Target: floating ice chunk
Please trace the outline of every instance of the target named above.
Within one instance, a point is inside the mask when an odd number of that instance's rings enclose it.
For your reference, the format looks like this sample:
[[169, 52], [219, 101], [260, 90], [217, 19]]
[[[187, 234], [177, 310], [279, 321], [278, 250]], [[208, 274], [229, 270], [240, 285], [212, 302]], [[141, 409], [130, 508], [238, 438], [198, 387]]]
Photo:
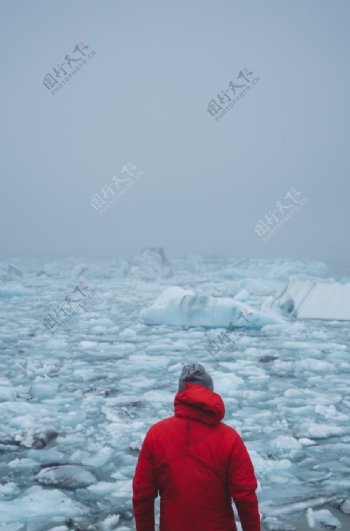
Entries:
[[347, 499], [340, 502], [339, 507], [340, 511], [344, 513], [345, 514], [349, 514], [350, 516], [350, 499]]
[[296, 437], [303, 437], [319, 439], [327, 438], [331, 436], [344, 435], [344, 429], [338, 426], [330, 424], [324, 424], [306, 421], [299, 424], [296, 429]]
[[[35, 432], [36, 421], [30, 416], [31, 408], [25, 408], [29, 417], [21, 416], [14, 417], [9, 420], [9, 425], [12, 431], [7, 434], [10, 444], [30, 448], [40, 449], [45, 447], [52, 440], [57, 436], [57, 432], [48, 428], [43, 428], [43, 430], [39, 432]], [[5, 405], [10, 409], [10, 405], [16, 406], [18, 403], [18, 409], [22, 405], [21, 402], [9, 402]], [[33, 406], [38, 404], [32, 404]]]
[[267, 517], [263, 519], [263, 524], [265, 528], [269, 531], [294, 531], [297, 529], [296, 528], [293, 524], [289, 524], [281, 522], [280, 520], [275, 517]]
[[275, 516], [279, 517], [283, 515], [292, 515], [299, 512], [306, 510], [311, 507], [318, 507], [330, 501], [332, 499], [329, 497], [323, 497], [319, 497], [306, 499], [302, 501], [284, 504], [282, 507], [281, 505], [275, 506], [270, 503], [266, 504], [265, 506], [270, 516]]
[[27, 531], [26, 525], [18, 522], [16, 522], [11, 524], [0, 525], [0, 529], [3, 531]]
[[14, 387], [0, 387], [0, 402], [4, 402], [17, 400], [16, 399], [17, 395], [16, 390]]
[[38, 463], [35, 460], [27, 458], [16, 458], [8, 463], [8, 466], [13, 469], [18, 469], [33, 468], [37, 467]]
[[[102, 531], [112, 531], [117, 528], [116, 527], [118, 524], [120, 517], [120, 515], [110, 515], [101, 523], [100, 524], [99, 529]], [[122, 528], [118, 527], [118, 531]]]
[[237, 392], [237, 388], [244, 384], [244, 380], [238, 376], [232, 373], [224, 373], [220, 371], [211, 371], [214, 383], [214, 392], [218, 392], [220, 394], [224, 396], [236, 396]]
[[249, 297], [249, 293], [246, 289], [242, 289], [235, 295], [234, 299], [240, 301], [244, 301], [248, 299]]
[[57, 438], [58, 434], [59, 433], [55, 430], [50, 428], [48, 428], [36, 434], [35, 434], [33, 438], [32, 448], [36, 449], [40, 449], [44, 448]]
[[281, 435], [274, 438], [271, 442], [270, 447], [271, 453], [275, 458], [280, 459], [278, 460], [287, 458], [289, 459], [295, 456], [295, 454], [299, 452], [303, 445], [298, 440], [291, 436], [285, 435]]
[[47, 380], [43, 380], [43, 381], [36, 383], [31, 387], [32, 394], [36, 399], [41, 400], [42, 400], [55, 397], [57, 393], [58, 388], [58, 384], [51, 382], [47, 382]]
[[97, 482], [95, 476], [89, 471], [78, 465], [60, 465], [58, 466], [52, 466], [44, 468], [37, 474], [36, 479], [41, 483], [47, 485], [57, 485], [62, 488], [67, 488], [71, 489], [85, 487]]
[[143, 399], [155, 403], [163, 402], [164, 403], [172, 403], [174, 398], [173, 393], [163, 390], [153, 390], [143, 393]]
[[79, 344], [79, 348], [84, 349], [90, 349], [95, 348], [98, 344], [99, 343], [87, 340], [81, 340]]
[[169, 358], [166, 356], [154, 356], [152, 357], [147, 354], [140, 353], [136, 354], [129, 355], [130, 366], [132, 371], [132, 367], [137, 366], [140, 371], [149, 370], [164, 369], [168, 366], [169, 362]]
[[300, 443], [304, 446], [313, 446], [317, 445], [317, 443], [309, 438], [302, 437], [298, 439]]
[[132, 387], [140, 391], [143, 389], [153, 389], [155, 385], [156, 381], [157, 380], [141, 375], [134, 377], [132, 383]]
[[342, 420], [347, 421], [349, 417], [348, 416], [348, 415], [343, 414], [338, 411], [337, 410], [334, 405], [330, 405], [328, 406], [320, 404], [315, 405], [315, 413], [319, 413], [318, 414], [323, 416], [326, 418]]
[[350, 320], [350, 283], [345, 284], [324, 280], [320, 281], [309, 279], [292, 278], [282, 294], [277, 301], [278, 306], [284, 311], [293, 315], [299, 318], [327, 319], [340, 320]]
[[117, 498], [124, 498], [128, 499], [130, 497], [130, 493], [132, 490], [132, 481], [133, 480], [129, 479], [128, 480], [124, 480], [116, 481], [115, 486], [115, 490], [112, 495]]
[[278, 357], [271, 355], [264, 355], [259, 358], [259, 362], [262, 363], [267, 363], [272, 362], [278, 359]]
[[126, 328], [120, 332], [119, 335], [122, 339], [131, 340], [133, 340], [137, 338], [137, 334], [136, 331], [130, 328]]
[[328, 350], [333, 351], [337, 350], [338, 351], [343, 351], [347, 349], [346, 345], [335, 343], [328, 343], [324, 342], [320, 343], [315, 342], [287, 341], [282, 344], [283, 348], [296, 350], [305, 349], [305, 350], [310, 349], [320, 350], [324, 351]]
[[37, 369], [37, 372], [40, 373], [50, 376], [59, 376], [60, 365], [52, 361], [48, 361], [50, 362], [44, 362], [42, 367], [39, 369]]
[[184, 342], [186, 341], [182, 341], [178, 340], [172, 342], [172, 348], [174, 351], [183, 352], [189, 352], [191, 351], [191, 347]]
[[10, 386], [11, 386], [11, 380], [8, 378], [4, 376], [0, 376], [0, 387], [3, 386], [7, 387]]
[[168, 371], [172, 373], [181, 373], [181, 372], [183, 365], [180, 363], [175, 363], [175, 364], [168, 367]]
[[295, 369], [301, 369], [302, 372], [306, 371], [310, 371], [314, 373], [329, 373], [333, 372], [334, 367], [331, 363], [321, 360], [310, 358], [300, 360], [295, 363]]
[[18, 514], [23, 519], [27, 519], [37, 517], [48, 517], [63, 516], [67, 517], [74, 516], [74, 517], [83, 515], [89, 511], [81, 504], [74, 501], [64, 493], [56, 489], [46, 489], [39, 486], [33, 486], [25, 491], [23, 495], [12, 500], [0, 501], [0, 511], [2, 523], [18, 522]]
[[93, 326], [90, 330], [91, 334], [102, 335], [106, 333], [107, 331], [107, 329], [105, 327], [101, 326]]
[[172, 352], [176, 351], [183, 352], [187, 352], [191, 351], [191, 349], [185, 342], [181, 341], [176, 341], [170, 342], [172, 341], [166, 342], [164, 339], [162, 342], [158, 342], [150, 345], [145, 348], [146, 352]]
[[321, 525], [321, 527], [325, 527], [331, 529], [337, 529], [342, 528], [341, 522], [335, 518], [331, 512], [327, 509], [323, 509], [316, 511], [311, 508], [307, 508], [307, 519], [309, 527], [319, 529]]
[[141, 311], [141, 317], [145, 323], [150, 325], [165, 324], [177, 326], [184, 326], [223, 327], [230, 327], [260, 328], [265, 325], [283, 322], [279, 318], [271, 314], [263, 313], [240, 302], [227, 298], [216, 298], [204, 295], [195, 295], [193, 291], [189, 290], [185, 290], [179, 287], [172, 287], [166, 289], [150, 307]]
[[2, 297], [4, 298], [18, 296], [26, 296], [31, 294], [30, 290], [22, 286], [16, 285], [10, 287], [0, 286], [0, 298]]
[[326, 333], [322, 330], [315, 330], [311, 332], [310, 337], [320, 340], [322, 340], [324, 341], [328, 339], [328, 337]]
[[263, 458], [259, 453], [253, 450], [250, 450], [250, 454], [258, 480], [263, 483], [279, 481], [279, 477], [283, 472], [291, 467], [291, 462], [287, 459], [276, 460], [268, 459]]
[[311, 261], [284, 261], [277, 265], [271, 264], [269, 268], [269, 275], [278, 278], [288, 278], [292, 275], [309, 275], [315, 277], [321, 277], [326, 276], [329, 272], [327, 266], [323, 262]]
[[82, 464], [97, 467], [101, 467], [105, 465], [111, 458], [113, 456], [114, 452], [111, 447], [101, 447], [94, 456], [84, 457], [82, 460]]
[[101, 497], [99, 498], [105, 497], [103, 496], [113, 493], [116, 488], [116, 483], [114, 482], [101, 481], [93, 485], [87, 486], [87, 490], [94, 494], [97, 497]]
[[97, 319], [93, 319], [92, 321], [89, 322], [94, 326], [100, 326], [105, 328], [109, 328], [114, 326], [115, 324], [111, 319], [107, 318], [101, 318]]
[[9, 496], [13, 497], [19, 493], [19, 487], [13, 482], [7, 482], [9, 483], [0, 484], [0, 498], [5, 498], [3, 497]]
[[52, 350], [50, 349], [57, 350], [62, 350], [66, 348], [67, 347], [67, 343], [66, 340], [58, 338], [53, 338], [48, 339], [45, 343], [47, 350]]

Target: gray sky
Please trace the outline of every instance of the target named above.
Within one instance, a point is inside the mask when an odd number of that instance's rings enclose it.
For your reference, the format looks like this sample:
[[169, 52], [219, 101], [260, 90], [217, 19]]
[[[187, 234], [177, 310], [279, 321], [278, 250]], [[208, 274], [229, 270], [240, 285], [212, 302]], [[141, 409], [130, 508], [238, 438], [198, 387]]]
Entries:
[[[238, 256], [308, 258], [346, 262], [350, 260], [349, 239], [349, 77], [350, 3], [346, 0], [243, 1], [203, 0], [101, 0], [1, 0], [1, 180], [0, 197], [1, 257], [114, 257], [123, 252], [137, 252], [145, 246], [163, 246], [170, 255], [190, 253], [214, 253]], [[266, 243], [254, 231], [257, 222], [276, 207], [291, 187], [309, 199]], [[91, 197], [111, 182], [128, 160], [145, 174], [101, 216], [91, 205]], [[219, 122], [207, 110], [208, 102], [230, 86], [244, 67], [261, 79]], [[81, 40], [97, 53], [53, 96], [43, 84], [44, 76], [64, 61], [67, 54], [78, 64], [81, 53], [72, 49]]]

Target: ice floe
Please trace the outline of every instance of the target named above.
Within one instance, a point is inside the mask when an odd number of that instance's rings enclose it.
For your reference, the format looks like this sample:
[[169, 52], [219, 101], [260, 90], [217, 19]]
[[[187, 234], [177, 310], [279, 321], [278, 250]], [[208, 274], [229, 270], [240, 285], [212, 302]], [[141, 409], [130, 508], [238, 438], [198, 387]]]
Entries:
[[[131, 510], [131, 482], [137, 457], [145, 434], [150, 425], [173, 414], [173, 402], [182, 365], [190, 361], [200, 361], [213, 376], [215, 390], [221, 394], [225, 403], [225, 421], [241, 434], [252, 456], [259, 482], [260, 509], [266, 529], [292, 529], [296, 518], [305, 516], [308, 508], [313, 508], [312, 518], [329, 503], [340, 508], [342, 517], [348, 518], [350, 418], [349, 378], [350, 372], [348, 322], [332, 320], [296, 319], [288, 314], [281, 315], [279, 306], [272, 303], [288, 283], [292, 274], [305, 275], [317, 283], [323, 282], [320, 276], [328, 274], [323, 264], [277, 260], [229, 259], [218, 257], [186, 257], [168, 262], [158, 249], [131, 258], [125, 257], [102, 262], [65, 260], [45, 264], [16, 261], [15, 266], [23, 275], [9, 274], [7, 261], [1, 265], [0, 296], [0, 349], [2, 364], [0, 383], [0, 528], [10, 531], [62, 531], [81, 529], [130, 531], [134, 529]], [[73, 293], [79, 281], [88, 283], [97, 295], [62, 328], [53, 332], [43, 327], [43, 315]], [[214, 356], [207, 344], [212, 340], [220, 347], [227, 347], [229, 339], [234, 347]]]
[[329, 280], [321, 280], [292, 278], [279, 297], [277, 303], [281, 309], [290, 314], [303, 319], [309, 318], [316, 319], [341, 320], [350, 320], [350, 283], [345, 284]]
[[214, 328], [219, 327], [248, 328], [260, 328], [266, 325], [280, 323], [283, 321], [273, 314], [268, 314], [255, 309], [234, 299], [224, 298], [217, 298], [206, 295], [197, 295], [191, 290], [186, 290], [178, 286], [174, 286], [166, 289], [156, 300], [150, 307], [141, 311], [141, 316], [145, 323], [152, 325], [166, 324], [177, 326], [198, 327], [198, 326]]

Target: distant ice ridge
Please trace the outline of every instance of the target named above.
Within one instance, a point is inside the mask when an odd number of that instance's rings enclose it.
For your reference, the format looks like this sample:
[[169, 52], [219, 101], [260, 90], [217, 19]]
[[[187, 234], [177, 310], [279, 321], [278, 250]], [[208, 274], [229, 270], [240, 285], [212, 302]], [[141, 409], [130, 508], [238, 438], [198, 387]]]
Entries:
[[292, 278], [280, 296], [277, 301], [278, 306], [285, 312], [299, 318], [304, 318], [342, 320], [350, 320], [350, 283], [343, 284], [329, 280], [323, 280]]
[[247, 328], [261, 328], [266, 325], [282, 323], [284, 321], [272, 314], [264, 313], [238, 301], [228, 298], [217, 298], [205, 295], [197, 295], [192, 291], [175, 286], [166, 289], [150, 307], [141, 311], [141, 317], [146, 324], [153, 325], [165, 324], [169, 325], [195, 327], [200, 326], [213, 328], [220, 327]]
[[120, 267], [120, 271], [123, 276], [135, 278], [139, 278], [143, 280], [153, 280], [157, 278], [166, 278], [173, 275], [173, 270], [171, 264], [162, 247], [150, 247], [142, 250], [140, 254], [128, 260], [123, 260]]

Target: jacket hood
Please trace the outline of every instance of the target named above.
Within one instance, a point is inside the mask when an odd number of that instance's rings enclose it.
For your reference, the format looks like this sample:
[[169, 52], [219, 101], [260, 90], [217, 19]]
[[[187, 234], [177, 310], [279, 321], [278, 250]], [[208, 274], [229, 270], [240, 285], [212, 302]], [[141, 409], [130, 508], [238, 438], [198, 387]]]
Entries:
[[201, 385], [192, 383], [187, 383], [185, 389], [177, 392], [174, 401], [174, 412], [176, 417], [184, 417], [199, 421], [206, 424], [216, 424], [222, 420], [225, 414], [225, 408], [224, 403], [220, 395]]

